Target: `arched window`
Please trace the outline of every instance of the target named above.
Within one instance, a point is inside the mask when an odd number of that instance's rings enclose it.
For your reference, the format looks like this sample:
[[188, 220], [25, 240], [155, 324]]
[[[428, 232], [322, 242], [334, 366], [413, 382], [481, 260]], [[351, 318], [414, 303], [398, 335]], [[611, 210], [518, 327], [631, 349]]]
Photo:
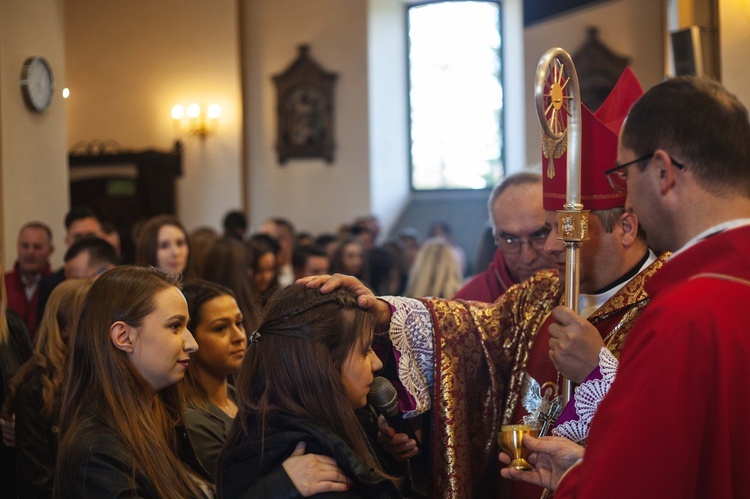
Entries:
[[413, 190], [478, 189], [491, 188], [504, 175], [503, 154], [503, 100], [501, 46], [501, 6], [499, 0], [453, 0], [410, 4], [407, 8], [411, 186]]

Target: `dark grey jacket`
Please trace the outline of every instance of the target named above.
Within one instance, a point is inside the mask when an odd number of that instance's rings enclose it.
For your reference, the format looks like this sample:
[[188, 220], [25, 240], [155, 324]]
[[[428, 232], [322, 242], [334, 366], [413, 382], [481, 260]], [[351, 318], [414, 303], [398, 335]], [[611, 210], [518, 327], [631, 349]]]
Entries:
[[217, 485], [219, 497], [230, 499], [268, 498], [273, 499], [301, 497], [281, 465], [293, 452], [298, 442], [306, 441], [306, 453], [326, 455], [335, 459], [337, 464], [353, 481], [351, 488], [344, 492], [318, 494], [313, 497], [337, 499], [362, 498], [380, 499], [401, 497], [393, 483], [381, 477], [337, 435], [310, 421], [278, 415], [266, 428], [262, 454], [260, 435], [253, 437], [245, 435], [239, 444], [224, 449], [219, 458], [219, 470]]

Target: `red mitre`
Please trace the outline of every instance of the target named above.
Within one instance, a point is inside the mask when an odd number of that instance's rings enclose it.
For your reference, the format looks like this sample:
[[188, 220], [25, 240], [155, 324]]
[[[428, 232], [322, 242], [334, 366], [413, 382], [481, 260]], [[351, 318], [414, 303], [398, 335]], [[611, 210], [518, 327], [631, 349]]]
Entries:
[[[643, 93], [642, 88], [632, 71], [627, 67], [612, 91], [599, 108], [596, 113], [592, 113], [585, 105], [581, 105], [582, 148], [581, 153], [581, 202], [585, 210], [601, 210], [624, 206], [626, 193], [614, 192], [610, 186], [604, 173], [608, 169], [614, 167], [616, 162], [618, 134], [630, 108]], [[562, 210], [566, 200], [567, 152], [554, 160], [554, 169], [548, 168], [550, 159], [545, 157], [542, 162], [542, 170], [545, 210]]]

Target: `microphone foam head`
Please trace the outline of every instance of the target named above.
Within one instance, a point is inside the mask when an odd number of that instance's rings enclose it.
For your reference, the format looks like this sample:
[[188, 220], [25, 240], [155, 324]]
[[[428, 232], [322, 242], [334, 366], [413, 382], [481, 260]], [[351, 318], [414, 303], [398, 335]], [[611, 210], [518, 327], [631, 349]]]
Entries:
[[379, 410], [383, 415], [388, 417], [396, 415], [399, 411], [396, 390], [392, 383], [387, 379], [383, 377], [375, 377], [370, 387], [370, 391], [368, 398], [371, 404]]

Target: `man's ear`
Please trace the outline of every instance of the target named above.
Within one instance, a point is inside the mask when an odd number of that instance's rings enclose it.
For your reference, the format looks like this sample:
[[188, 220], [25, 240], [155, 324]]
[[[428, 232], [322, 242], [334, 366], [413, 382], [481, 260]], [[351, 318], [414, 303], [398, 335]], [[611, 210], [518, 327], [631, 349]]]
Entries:
[[637, 215], [631, 211], [626, 211], [620, 215], [620, 224], [622, 228], [622, 242], [624, 246], [631, 246], [637, 239], [638, 230], [639, 224]]
[[666, 194], [674, 185], [678, 168], [673, 163], [669, 154], [664, 151], [659, 149], [654, 154], [654, 160], [659, 171], [659, 181], [658, 183], [660, 194]]
[[134, 342], [137, 334], [137, 330], [131, 326], [121, 321], [113, 323], [110, 327], [110, 338], [114, 346], [120, 350], [128, 353], [132, 353], [134, 349]]

